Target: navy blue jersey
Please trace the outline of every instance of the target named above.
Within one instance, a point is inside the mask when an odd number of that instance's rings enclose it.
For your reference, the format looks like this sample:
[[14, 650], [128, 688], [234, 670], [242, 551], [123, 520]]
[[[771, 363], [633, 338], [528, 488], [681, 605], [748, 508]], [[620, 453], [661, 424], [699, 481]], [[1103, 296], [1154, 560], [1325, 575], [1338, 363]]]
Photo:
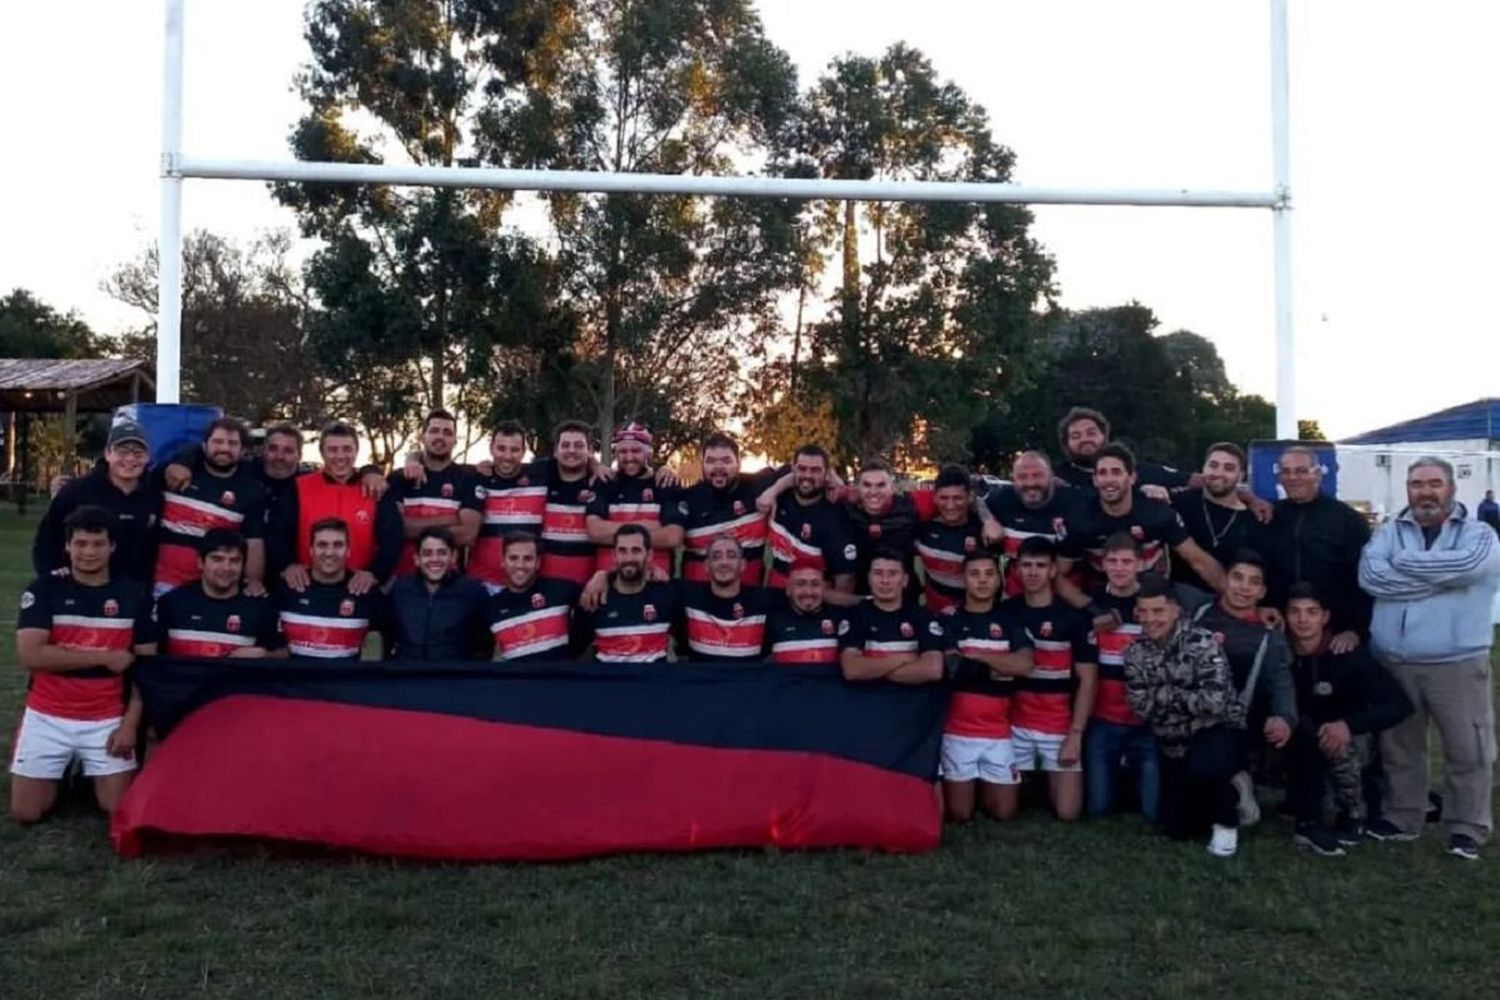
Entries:
[[[143, 582], [117, 578], [100, 585], [86, 585], [71, 577], [48, 576], [34, 580], [20, 595], [17, 630], [47, 630], [48, 644], [71, 650], [103, 653], [128, 650], [152, 642], [151, 599]], [[125, 703], [125, 675], [106, 670], [101, 659], [100, 666], [64, 672], [33, 672], [28, 681], [27, 708], [60, 718], [93, 721], [116, 718], [123, 714]]]
[[867, 657], [910, 659], [914, 654], [946, 650], [948, 643], [946, 633], [940, 621], [925, 609], [913, 602], [905, 602], [899, 610], [889, 611], [877, 607], [873, 600], [860, 602], [851, 609], [844, 630], [840, 635], [840, 650], [855, 649]]
[[573, 618], [580, 591], [575, 585], [562, 581], [537, 579], [527, 590], [517, 591], [507, 586], [493, 593], [490, 602], [490, 629], [497, 659], [512, 662], [571, 658], [578, 650]]
[[766, 652], [774, 663], [786, 665], [801, 664], [837, 664], [839, 659], [839, 637], [841, 630], [847, 631], [848, 609], [825, 605], [812, 612], [802, 612], [789, 605], [772, 612], [766, 627]]
[[738, 594], [728, 597], [715, 594], [710, 584], [679, 580], [678, 589], [681, 602], [680, 635], [687, 660], [703, 662], [752, 662], [762, 657], [768, 616], [784, 604], [784, 594], [773, 589], [741, 586]]
[[271, 651], [279, 649], [285, 644], [278, 625], [278, 611], [273, 601], [267, 596], [253, 597], [241, 592], [229, 597], [215, 598], [206, 594], [199, 582], [173, 589], [159, 598], [155, 611], [155, 637], [160, 653], [171, 656], [213, 658], [227, 657], [237, 649], [255, 647]]
[[386, 620], [385, 601], [381, 594], [373, 590], [357, 597], [347, 590], [347, 581], [326, 584], [311, 580], [306, 589], [301, 593], [285, 587], [276, 595], [280, 626], [291, 656], [325, 659], [359, 659], [366, 635], [372, 630], [380, 632]]
[[826, 579], [854, 573], [858, 552], [850, 535], [848, 515], [843, 505], [832, 503], [825, 496], [808, 505], [800, 504], [790, 492], [779, 497], [770, 528], [770, 541], [773, 559], [769, 583], [771, 587], [784, 588], [793, 562], [810, 561], [821, 568]]
[[637, 663], [667, 661], [671, 642], [671, 631], [679, 613], [679, 594], [674, 584], [669, 582], [648, 582], [640, 593], [622, 594], [611, 586], [605, 603], [592, 612], [579, 611], [580, 621], [593, 642], [596, 661], [610, 663]]

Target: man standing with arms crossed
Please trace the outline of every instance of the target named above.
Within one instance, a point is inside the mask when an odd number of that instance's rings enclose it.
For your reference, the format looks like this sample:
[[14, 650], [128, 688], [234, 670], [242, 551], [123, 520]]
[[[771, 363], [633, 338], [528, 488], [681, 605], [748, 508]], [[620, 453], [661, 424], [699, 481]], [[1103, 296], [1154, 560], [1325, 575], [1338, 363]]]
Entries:
[[1443, 814], [1449, 833], [1449, 854], [1476, 861], [1492, 829], [1492, 789], [1496, 742], [1490, 662], [1493, 629], [1491, 611], [1500, 579], [1500, 544], [1493, 529], [1469, 517], [1465, 507], [1455, 502], [1453, 467], [1441, 458], [1419, 458], [1407, 472], [1408, 507], [1381, 528], [1366, 547], [1359, 563], [1359, 583], [1375, 600], [1371, 633], [1373, 653], [1387, 665], [1415, 707], [1414, 713], [1382, 735], [1381, 752], [1390, 784], [1390, 800], [1382, 818], [1371, 824], [1366, 833], [1376, 840], [1414, 840], [1421, 830], [1427, 805], [1429, 719], [1438, 727], [1447, 785]]

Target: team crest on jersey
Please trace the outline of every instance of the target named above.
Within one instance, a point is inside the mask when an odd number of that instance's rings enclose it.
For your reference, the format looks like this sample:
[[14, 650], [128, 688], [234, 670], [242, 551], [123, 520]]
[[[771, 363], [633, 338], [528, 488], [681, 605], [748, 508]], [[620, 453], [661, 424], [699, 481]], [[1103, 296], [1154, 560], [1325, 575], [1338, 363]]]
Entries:
[[989, 637], [996, 640], [1003, 638], [1003, 628], [997, 623], [991, 623], [989, 626]]
[[115, 617], [119, 615], [120, 608], [117, 600], [110, 598], [105, 601], [102, 608], [104, 616], [111, 617]]
[[534, 609], [539, 609], [545, 606], [545, 597], [540, 593], [534, 593], [531, 598], [531, 607]]
[[226, 490], [221, 496], [220, 501], [220, 505], [227, 508], [235, 506], [236, 496], [234, 492]]
[[966, 536], [964, 540], [964, 550], [967, 554], [973, 552], [977, 547], [977, 540], [972, 536]]
[[648, 603], [643, 606], [642, 614], [645, 621], [650, 622], [655, 622], [657, 615], [656, 609], [653, 604]]
[[1040, 623], [1039, 634], [1043, 637], [1051, 637], [1053, 630], [1053, 626], [1051, 620]]
[[808, 523], [804, 523], [801, 527], [799, 533], [802, 540], [806, 541], [810, 539], [812, 534], [811, 525]]
[[820, 623], [820, 629], [823, 635], [833, 635], [835, 631], [835, 627], [833, 621], [829, 619], [823, 619]]
[[1059, 539], [1066, 537], [1066, 520], [1062, 517], [1055, 517], [1052, 521], [1052, 527], [1054, 535]]
[[26, 610], [34, 606], [36, 602], [36, 598], [34, 594], [30, 589], [22, 592], [19, 605], [21, 610]]
[[441, 486], [440, 493], [443, 498], [452, 498], [454, 492], [453, 483], [443, 483]]
[[880, 524], [876, 523], [871, 523], [868, 527], [868, 535], [872, 538], [880, 538], [882, 534], [882, 528]]
[[908, 622], [902, 622], [899, 627], [901, 638], [912, 638], [914, 634], [914, 627]]
[[646, 488], [641, 491], [641, 498], [643, 503], [649, 503], [653, 502], [654, 492], [651, 488]]
[[740, 500], [734, 500], [732, 507], [733, 514], [737, 516], [743, 515], [745, 511], [744, 503]]
[[529, 477], [525, 476], [521, 476], [517, 481], [517, 486], [525, 487], [530, 486]]
[[593, 491], [585, 489], [580, 491], [578, 495], [579, 502], [586, 504], [591, 502], [595, 499], [595, 495]]
[[341, 603], [339, 607], [339, 615], [345, 617], [352, 617], [355, 611], [355, 603], [353, 599], [346, 598]]
[[361, 524], [368, 523], [370, 519], [370, 515], [369, 510], [361, 509], [355, 512], [355, 520]]
[[736, 619], [742, 619], [745, 615], [745, 611], [743, 605], [737, 601], [731, 608], [732, 616]]
[[1131, 536], [1137, 540], [1144, 540], [1144, 529], [1139, 525], [1131, 525], [1130, 532]]
[[1220, 632], [1215, 632], [1211, 634], [1215, 644], [1221, 647], [1225, 646], [1226, 637], [1224, 633]]
[[241, 628], [241, 619], [239, 615], [231, 615], [227, 617], [225, 623], [226, 630], [231, 633], [238, 633]]

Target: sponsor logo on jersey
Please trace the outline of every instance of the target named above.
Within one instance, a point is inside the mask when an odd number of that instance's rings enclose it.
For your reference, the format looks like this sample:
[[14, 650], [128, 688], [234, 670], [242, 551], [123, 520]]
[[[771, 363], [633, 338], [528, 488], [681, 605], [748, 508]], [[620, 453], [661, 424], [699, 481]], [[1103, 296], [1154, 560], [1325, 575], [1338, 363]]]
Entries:
[[938, 621], [934, 620], [929, 622], [929, 633], [934, 636], [941, 637], [943, 634], [943, 629], [941, 624]]
[[857, 559], [857, 546], [851, 543], [847, 545], [844, 550], [844, 556], [846, 560], [853, 561]]
[[20, 600], [20, 607], [23, 611], [34, 606], [36, 602], [36, 598], [34, 594], [31, 590], [27, 590], [22, 593]]
[[1322, 697], [1326, 697], [1331, 695], [1333, 690], [1330, 682], [1324, 681], [1320, 681], [1315, 686], [1314, 691], [1315, 695]]

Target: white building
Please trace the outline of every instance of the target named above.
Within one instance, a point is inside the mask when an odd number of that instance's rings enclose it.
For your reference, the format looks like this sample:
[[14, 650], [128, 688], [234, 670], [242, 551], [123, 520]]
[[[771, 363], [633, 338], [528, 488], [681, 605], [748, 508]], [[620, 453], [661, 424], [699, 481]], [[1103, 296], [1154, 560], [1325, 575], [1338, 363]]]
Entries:
[[1396, 513], [1406, 506], [1405, 478], [1408, 465], [1421, 456], [1437, 456], [1454, 464], [1458, 500], [1473, 511], [1488, 489], [1500, 492], [1500, 398], [1486, 398], [1351, 437], [1336, 443], [1337, 491], [1341, 500], [1369, 508], [1384, 517]]

